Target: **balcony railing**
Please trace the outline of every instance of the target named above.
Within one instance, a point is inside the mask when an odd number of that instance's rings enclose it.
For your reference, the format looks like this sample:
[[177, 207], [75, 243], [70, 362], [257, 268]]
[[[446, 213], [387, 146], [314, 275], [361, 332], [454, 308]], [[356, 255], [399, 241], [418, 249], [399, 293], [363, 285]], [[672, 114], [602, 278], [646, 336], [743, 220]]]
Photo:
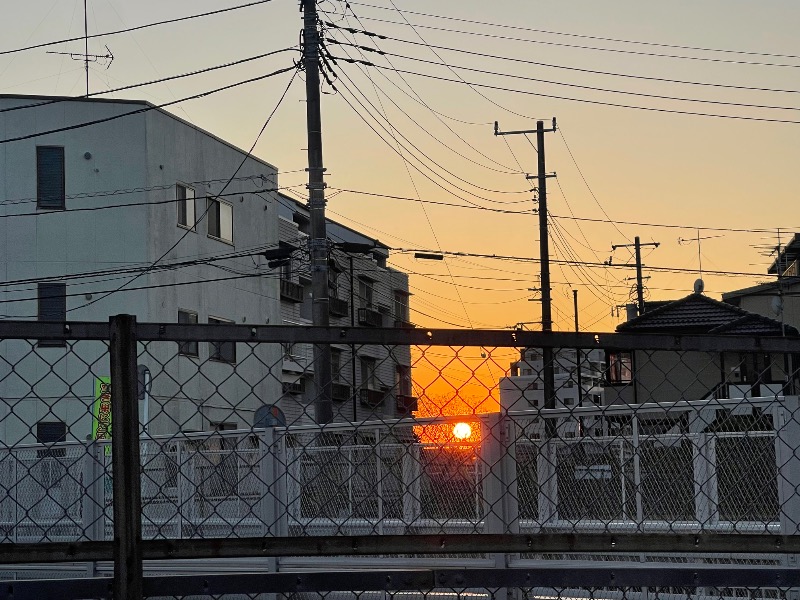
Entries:
[[363, 406], [374, 408], [380, 406], [384, 400], [386, 395], [385, 391], [363, 388], [359, 391], [360, 397], [360, 401]]
[[358, 313], [358, 323], [361, 325], [373, 327], [380, 327], [383, 323], [383, 315], [375, 309], [363, 307], [365, 308], [359, 308]]
[[415, 397], [407, 395], [398, 395], [396, 398], [396, 410], [399, 415], [406, 415], [418, 409], [418, 399]]
[[280, 295], [282, 299], [297, 303], [303, 302], [303, 286], [290, 280], [280, 279]]
[[329, 312], [330, 316], [345, 317], [349, 315], [349, 302], [346, 300], [334, 297], [329, 297]]
[[331, 390], [331, 397], [333, 401], [343, 402], [349, 400], [351, 397], [351, 388], [349, 385], [333, 382]]

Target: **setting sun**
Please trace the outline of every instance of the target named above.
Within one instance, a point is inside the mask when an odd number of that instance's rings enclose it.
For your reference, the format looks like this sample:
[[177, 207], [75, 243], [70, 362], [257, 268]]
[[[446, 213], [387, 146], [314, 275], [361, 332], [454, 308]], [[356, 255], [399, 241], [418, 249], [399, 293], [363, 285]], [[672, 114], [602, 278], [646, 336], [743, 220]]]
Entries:
[[459, 422], [454, 426], [453, 430], [453, 434], [456, 439], [460, 440], [464, 440], [470, 437], [472, 433], [472, 427], [467, 423], [463, 422]]

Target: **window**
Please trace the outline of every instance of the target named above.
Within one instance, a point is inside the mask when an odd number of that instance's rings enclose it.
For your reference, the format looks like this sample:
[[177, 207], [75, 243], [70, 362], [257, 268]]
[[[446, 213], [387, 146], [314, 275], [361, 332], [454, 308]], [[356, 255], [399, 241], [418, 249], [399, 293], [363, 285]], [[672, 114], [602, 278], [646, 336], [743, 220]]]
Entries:
[[[65, 322], [66, 318], [66, 284], [62, 283], [40, 283], [38, 286], [38, 321]], [[65, 340], [39, 340], [38, 346], [59, 347], [67, 346]]]
[[397, 365], [395, 374], [396, 382], [396, 391], [398, 395], [405, 396], [412, 396], [412, 391], [411, 368], [412, 367], [404, 365]]
[[359, 295], [359, 304], [361, 308], [373, 308], [373, 282], [367, 279], [359, 278], [359, 287], [358, 291]]
[[362, 387], [368, 389], [378, 389], [376, 373], [376, 362], [374, 358], [368, 357], [361, 357], [360, 359]]
[[64, 148], [52, 146], [38, 146], [36, 150], [37, 170], [37, 208], [63, 210], [65, 209], [65, 171]]
[[332, 382], [337, 383], [341, 382], [340, 370], [341, 372], [341, 366], [342, 350], [335, 348], [331, 348], [331, 368]]
[[[221, 341], [210, 342], [209, 353], [209, 358], [213, 360], [231, 363], [236, 363], [236, 346], [235, 342]], [[212, 317], [208, 317], [208, 323], [219, 325], [233, 323], [233, 321]]]
[[630, 352], [608, 352], [608, 380], [611, 385], [619, 384], [626, 384], [632, 382], [632, 356]]
[[394, 295], [394, 313], [396, 321], [408, 322], [408, 296], [403, 290], [395, 290]]
[[228, 204], [217, 199], [208, 198], [207, 207], [208, 236], [215, 238], [228, 243], [233, 243], [233, 232], [232, 205]]
[[39, 421], [36, 426], [36, 439], [38, 443], [54, 443], [66, 441], [66, 434], [67, 430], [65, 422], [61, 421], [54, 421], [50, 422], [46, 421]]
[[[196, 357], [198, 356], [198, 342], [195, 341], [179, 342], [179, 354]], [[198, 316], [196, 312], [179, 309], [178, 312], [178, 324], [198, 324]]]
[[291, 257], [286, 258], [286, 259], [281, 261], [280, 272], [281, 279], [287, 281], [291, 281], [292, 279], [293, 266]]
[[[36, 425], [36, 440], [38, 443], [51, 444], [65, 441], [67, 430], [66, 423], [62, 421], [39, 421]], [[56, 485], [64, 475], [59, 467], [59, 464], [43, 464], [40, 468], [41, 482], [49, 487]], [[63, 448], [52, 448], [37, 451], [37, 458], [47, 458], [64, 457], [67, 449]], [[51, 461], [40, 461], [43, 463], [48, 463]]]
[[195, 189], [181, 184], [176, 184], [177, 225], [191, 229], [195, 229]]

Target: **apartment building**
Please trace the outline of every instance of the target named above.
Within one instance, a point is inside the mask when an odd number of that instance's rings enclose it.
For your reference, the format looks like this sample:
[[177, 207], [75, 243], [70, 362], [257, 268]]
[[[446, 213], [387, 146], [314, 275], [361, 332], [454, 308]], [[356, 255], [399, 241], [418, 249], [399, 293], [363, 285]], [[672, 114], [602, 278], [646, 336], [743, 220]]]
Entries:
[[[0, 95], [0, 190], [0, 272], [4, 318], [51, 321], [107, 321], [112, 314], [133, 313], [140, 322], [238, 324], [307, 323], [308, 287], [303, 268], [277, 266], [263, 254], [285, 242], [304, 250], [305, 226], [300, 223], [304, 207], [296, 202], [288, 213], [286, 197], [276, 195], [278, 169], [198, 127], [144, 101]], [[296, 355], [277, 344], [251, 347], [244, 343], [151, 343], [141, 352], [140, 364], [151, 372], [151, 390], [139, 407], [148, 434], [252, 427], [257, 410], [276, 405], [287, 414], [299, 417], [307, 412], [293, 380], [285, 378]], [[0, 416], [0, 438], [3, 442], [81, 440], [94, 435], [91, 413], [97, 383], [110, 375], [103, 345], [92, 341], [63, 345], [1, 340], [0, 393], [7, 414]], [[397, 415], [394, 390], [408, 391], [401, 368], [410, 365], [407, 348], [396, 361], [370, 349], [357, 349], [357, 361], [365, 376], [345, 381], [358, 390], [357, 417], [374, 410]], [[374, 297], [356, 312], [359, 321], [387, 325], [399, 309], [389, 300], [396, 289], [408, 296], [405, 276], [385, 267], [386, 249], [377, 245], [372, 255], [355, 259], [361, 282], [372, 282]], [[366, 237], [331, 223], [332, 235], [363, 241]], [[349, 323], [347, 314], [331, 322]], [[348, 313], [334, 303], [331, 310]], [[339, 358], [346, 363], [348, 349]]]
[[[389, 248], [373, 238], [329, 219], [326, 226], [330, 243], [329, 276], [329, 313], [331, 325], [366, 327], [411, 327], [409, 316], [409, 290], [407, 274], [388, 266]], [[409, 347], [357, 346], [342, 344], [332, 348], [333, 397], [335, 420], [357, 420], [408, 416], [418, 407], [411, 381], [411, 356]], [[284, 247], [299, 248], [291, 259], [281, 265], [280, 291], [282, 324], [311, 324], [312, 296], [308, 255], [305, 251], [310, 225], [309, 213], [305, 204], [279, 193], [277, 200], [279, 217], [279, 238]], [[285, 401], [287, 422], [310, 423], [313, 417], [314, 383], [313, 347], [307, 343], [284, 347], [283, 370], [283, 392], [294, 401]]]

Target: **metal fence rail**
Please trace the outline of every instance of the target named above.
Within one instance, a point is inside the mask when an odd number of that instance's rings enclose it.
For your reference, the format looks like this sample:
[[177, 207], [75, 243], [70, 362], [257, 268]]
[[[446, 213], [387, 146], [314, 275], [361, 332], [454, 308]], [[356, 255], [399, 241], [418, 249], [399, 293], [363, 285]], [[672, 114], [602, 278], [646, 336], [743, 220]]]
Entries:
[[[794, 588], [789, 569], [800, 552], [800, 412], [795, 391], [800, 339], [762, 338], [391, 329], [136, 324], [132, 318], [115, 317], [110, 324], [0, 322], [0, 538], [0, 577], [66, 576], [75, 564], [74, 574], [112, 575], [115, 597], [137, 597], [155, 589], [168, 596], [275, 593], [292, 594], [355, 589], [378, 573], [385, 587], [364, 587], [363, 592], [385, 592], [389, 570], [419, 568], [435, 581], [391, 588], [395, 592], [436, 595], [442, 568], [469, 566], [463, 589], [494, 587], [520, 597], [583, 596], [586, 588], [612, 589], [647, 587], [628, 594], [651, 598], [656, 588], [687, 587], [706, 597], [740, 596], [742, 587]], [[314, 361], [295, 361], [303, 344], [331, 344], [334, 422], [314, 424]], [[185, 588], [151, 587], [157, 573], [247, 573], [259, 575], [186, 580]], [[327, 573], [286, 589], [282, 571], [304, 572], [310, 569]], [[332, 587], [337, 571], [368, 568], [368, 575], [348, 575], [349, 587]], [[70, 583], [101, 598], [108, 581]], [[558, 585], [544, 583], [553, 564], [569, 565]], [[46, 583], [14, 583], [15, 599]], [[544, 369], [553, 369], [556, 388], [544, 397]], [[552, 365], [542, 363], [542, 347], [554, 348]], [[753, 566], [772, 569], [769, 586]], [[668, 566], [675, 579], [660, 579], [655, 572]], [[716, 583], [719, 572], [741, 583]], [[772, 597], [762, 589], [749, 596]], [[523, 572], [537, 581], [520, 581]]]

